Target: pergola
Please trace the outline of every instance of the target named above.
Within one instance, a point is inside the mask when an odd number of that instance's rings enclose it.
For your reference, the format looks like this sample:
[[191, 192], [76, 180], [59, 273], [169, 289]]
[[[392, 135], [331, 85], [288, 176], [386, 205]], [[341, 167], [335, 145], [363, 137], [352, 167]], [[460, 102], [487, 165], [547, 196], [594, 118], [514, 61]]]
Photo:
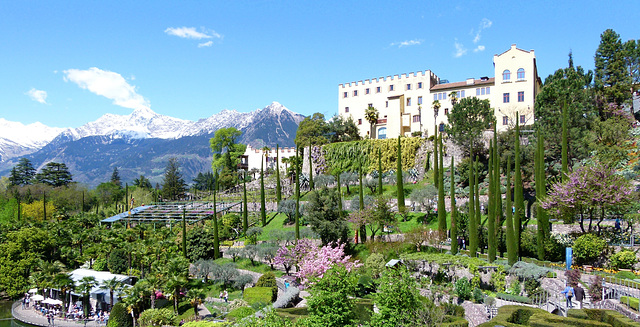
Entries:
[[[184, 219], [187, 223], [192, 224], [214, 216], [214, 201], [192, 201], [190, 202], [160, 202], [134, 208], [111, 217], [102, 220], [101, 223], [113, 223], [121, 221], [127, 223], [154, 223], [169, 224], [180, 221]], [[241, 202], [216, 202], [216, 213], [223, 213], [229, 211], [236, 206], [240, 206]]]

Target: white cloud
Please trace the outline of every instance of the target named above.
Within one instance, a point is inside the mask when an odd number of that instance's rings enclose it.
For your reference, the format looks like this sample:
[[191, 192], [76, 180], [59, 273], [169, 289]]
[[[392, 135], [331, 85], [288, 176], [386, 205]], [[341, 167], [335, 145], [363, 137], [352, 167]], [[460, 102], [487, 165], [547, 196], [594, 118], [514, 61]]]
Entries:
[[47, 92], [42, 90], [38, 90], [34, 88], [33, 88], [24, 94], [28, 95], [33, 101], [34, 101], [38, 102], [42, 104], [47, 104], [46, 100], [47, 96]]
[[63, 71], [65, 75], [63, 80], [73, 82], [83, 89], [86, 89], [93, 93], [107, 98], [113, 100], [113, 104], [126, 108], [135, 109], [150, 109], [150, 104], [148, 100], [136, 92], [136, 88], [128, 83], [120, 74], [114, 72], [102, 70], [93, 66], [87, 70], [71, 69]]
[[455, 48], [456, 50], [454, 53], [454, 57], [457, 58], [458, 58], [466, 54], [467, 53], [467, 49], [465, 48], [463, 44], [460, 43], [456, 40], [454, 43]]
[[424, 41], [419, 39], [415, 39], [413, 40], [408, 40], [400, 42], [395, 42], [390, 44], [390, 46], [398, 46], [399, 48], [407, 46], [419, 45]]
[[480, 52], [485, 50], [485, 46], [483, 45], [479, 45], [472, 51], [476, 52]]
[[200, 43], [198, 44], [198, 48], [205, 47], [209, 47], [213, 45], [213, 41], [207, 41], [209, 42]]
[[195, 27], [181, 27], [173, 28], [175, 27], [170, 27], [163, 31], [169, 35], [177, 36], [183, 38], [200, 40], [201, 39], [222, 38], [222, 36], [214, 31], [211, 30], [209, 31], [202, 29], [202, 31], [197, 31]]
[[[473, 40], [473, 43], [477, 43], [480, 41], [481, 37], [481, 32], [485, 29], [487, 29], [491, 27], [492, 25], [492, 21], [486, 18], [483, 18], [480, 23], [477, 31]], [[472, 29], [472, 33], [473, 35], [473, 31]]]

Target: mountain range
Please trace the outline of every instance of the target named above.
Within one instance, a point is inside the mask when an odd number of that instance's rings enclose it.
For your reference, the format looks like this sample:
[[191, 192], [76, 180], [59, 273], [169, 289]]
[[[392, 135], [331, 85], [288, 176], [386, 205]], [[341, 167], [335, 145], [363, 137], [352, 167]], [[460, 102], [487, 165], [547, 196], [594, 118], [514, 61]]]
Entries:
[[143, 174], [154, 183], [161, 183], [164, 169], [169, 158], [177, 157], [185, 180], [188, 184], [200, 172], [211, 171], [212, 153], [208, 141], [219, 128], [234, 127], [243, 132], [239, 142], [255, 148], [280, 146], [293, 146], [298, 124], [304, 119], [303, 115], [293, 112], [275, 101], [265, 108], [246, 113], [230, 110], [224, 110], [205, 119], [190, 121], [158, 114], [147, 108], [134, 110], [130, 115], [106, 114], [94, 121], [77, 128], [52, 128], [39, 123], [27, 125], [0, 119], [0, 176], [6, 176], [21, 157], [29, 158], [37, 169], [52, 161], [65, 163], [71, 171], [74, 181], [84, 183], [92, 187], [108, 180], [116, 166], [123, 182], [129, 182]]

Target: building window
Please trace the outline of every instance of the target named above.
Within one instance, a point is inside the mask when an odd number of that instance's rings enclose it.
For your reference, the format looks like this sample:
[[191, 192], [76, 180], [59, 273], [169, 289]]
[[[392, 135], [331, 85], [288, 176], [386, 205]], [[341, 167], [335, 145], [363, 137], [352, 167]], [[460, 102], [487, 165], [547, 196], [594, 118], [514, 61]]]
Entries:
[[508, 116], [503, 116], [502, 119], [502, 124], [504, 125], [508, 125]]
[[383, 127], [378, 130], [378, 139], [386, 139], [387, 129], [386, 127]]
[[386, 101], [385, 103], [385, 107], [388, 107], [389, 103], [389, 101]]
[[464, 98], [465, 96], [465, 90], [460, 90], [462, 91], [457, 91], [456, 94], [457, 98], [460, 99]]
[[510, 81], [510, 74], [511, 74], [509, 70], [504, 70], [503, 73], [503, 81]]
[[345, 113], [349, 113], [349, 107], [345, 107]]
[[510, 94], [508, 93], [503, 93], [503, 103], [509, 103], [510, 101], [509, 102], [510, 98]]
[[482, 95], [481, 94], [481, 88], [476, 88], [476, 96]]
[[434, 101], [438, 100], [438, 95], [436, 92], [434, 95]]
[[356, 90], [353, 91], [353, 96], [357, 96], [358, 95], [358, 91]]
[[490, 87], [486, 87], [486, 94], [489, 95], [490, 93]]
[[445, 130], [445, 125], [444, 123], [440, 123], [439, 128], [439, 132], [444, 132]]
[[368, 88], [365, 89], [365, 93], [366, 95], [370, 94], [370, 89]]
[[358, 119], [358, 125], [362, 125], [362, 119]]
[[419, 115], [414, 115], [413, 118], [413, 122], [415, 123], [419, 123], [420, 121], [421, 116]]
[[524, 91], [519, 91], [518, 94], [518, 102], [524, 102]]
[[411, 90], [411, 84], [406, 84], [406, 90]]
[[406, 104], [407, 106], [411, 106], [411, 98], [410, 97], [406, 99]]
[[394, 85], [390, 85], [389, 87], [389, 91], [394, 91]]
[[380, 93], [381, 91], [381, 87], [376, 87], [376, 93]]
[[418, 105], [421, 105], [422, 103], [422, 96], [419, 96], [418, 99]]
[[417, 87], [418, 89], [422, 89], [423, 87], [423, 83], [422, 82], [418, 82]]
[[370, 103], [369, 102], [368, 107], [373, 107], [373, 105], [374, 104]]
[[348, 92], [343, 92], [343, 98], [347, 98], [348, 94]]
[[520, 122], [521, 124], [525, 124], [525, 115], [520, 115]]
[[444, 114], [447, 115], [449, 114], [449, 109], [447, 108], [444, 109]]
[[476, 91], [476, 95], [489, 95], [490, 93], [490, 87], [484, 87], [482, 88], [477, 88]]
[[525, 78], [525, 70], [523, 68], [519, 68], [517, 71], [517, 80], [524, 80]]

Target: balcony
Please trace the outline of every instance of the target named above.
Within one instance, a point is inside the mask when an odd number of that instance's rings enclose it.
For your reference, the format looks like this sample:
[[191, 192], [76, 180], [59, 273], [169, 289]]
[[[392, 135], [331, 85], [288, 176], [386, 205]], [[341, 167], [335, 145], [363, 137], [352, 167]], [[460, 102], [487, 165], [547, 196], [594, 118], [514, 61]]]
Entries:
[[377, 120], [377, 124], [385, 124], [387, 123], [387, 119], [385, 118], [383, 119], [379, 119]]

